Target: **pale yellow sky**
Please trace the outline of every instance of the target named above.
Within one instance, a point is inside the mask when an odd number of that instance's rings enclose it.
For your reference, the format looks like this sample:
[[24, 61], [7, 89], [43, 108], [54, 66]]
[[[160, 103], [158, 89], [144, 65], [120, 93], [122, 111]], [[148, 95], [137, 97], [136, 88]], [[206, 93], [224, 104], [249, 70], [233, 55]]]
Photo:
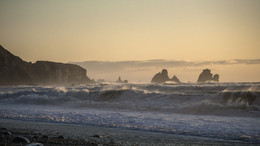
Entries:
[[[106, 61], [143, 60], [157, 59], [174, 60], [208, 61], [242, 59], [260, 59], [260, 0], [46, 0], [42, 1], [30, 0], [0, 0], [0, 44], [13, 53], [27, 61], [46, 60], [62, 62], [78, 62], [91, 60]], [[251, 66], [251, 70], [248, 73], [260, 74], [259, 69], [254, 70]]]
[[0, 43], [14, 53], [28, 61], [47, 60], [66, 62], [71, 61], [102, 60], [111, 60], [115, 61], [124, 60], [170, 59], [191, 60], [210, 60], [233, 59], [254, 59], [259, 58], [260, 42], [260, 0], [129, 0], [114, 0], [110, 1], [104, 0], [78, 0], [74, 1], [68, 0], [47, 0], [43, 1], [25, 0], [0, 0], [0, 18], [1, 22], [0, 31]]
[[126, 79], [132, 82], [136, 82], [140, 81], [145, 82], [150, 82], [152, 78], [155, 74], [159, 72], [163, 69], [167, 69], [171, 79], [175, 75], [183, 82], [196, 82], [200, 73], [201, 73], [203, 69], [209, 68], [213, 74], [220, 74], [220, 82], [259, 82], [260, 80], [259, 76], [260, 72], [260, 59], [255, 60], [234, 60], [224, 61], [200, 61], [202, 62], [194, 61], [189, 61], [167, 60], [158, 60], [136, 61], [115, 61], [111, 62], [105, 61], [99, 61], [73, 62], [87, 69], [88, 69], [88, 77], [96, 79], [103, 79], [111, 81], [116, 81], [120, 75], [122, 79]]

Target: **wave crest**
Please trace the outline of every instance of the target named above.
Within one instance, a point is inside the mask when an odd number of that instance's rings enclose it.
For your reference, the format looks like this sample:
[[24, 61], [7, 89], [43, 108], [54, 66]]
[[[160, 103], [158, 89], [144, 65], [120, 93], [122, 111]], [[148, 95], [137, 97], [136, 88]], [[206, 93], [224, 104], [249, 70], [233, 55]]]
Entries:
[[250, 85], [244, 84], [240, 85], [220, 84], [214, 84], [192, 84], [170, 85], [140, 84], [126, 84], [122, 85], [118, 84], [101, 84], [86, 86], [36, 87], [20, 87], [4, 89], [0, 90], [0, 100], [2, 104], [15, 104], [50, 105], [69, 107], [83, 108], [111, 109], [122, 110], [158, 112], [167, 113], [196, 114], [210, 114], [225, 115], [227, 114], [235, 116], [239, 114], [249, 115], [252, 114], [259, 116], [260, 106], [260, 93], [258, 90], [260, 85]]

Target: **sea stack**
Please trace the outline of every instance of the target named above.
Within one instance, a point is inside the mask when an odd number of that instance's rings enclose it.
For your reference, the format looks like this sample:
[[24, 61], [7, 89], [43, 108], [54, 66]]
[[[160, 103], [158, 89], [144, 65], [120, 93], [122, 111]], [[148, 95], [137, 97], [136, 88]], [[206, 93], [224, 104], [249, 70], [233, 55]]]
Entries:
[[168, 71], [165, 69], [162, 70], [162, 71], [154, 75], [154, 76], [151, 81], [153, 83], [163, 83], [167, 81], [173, 81], [177, 83], [181, 83], [179, 79], [174, 75], [174, 76], [171, 80], [168, 75]]
[[172, 77], [173, 78], [169, 80], [172, 81], [173, 81], [177, 83], [181, 83], [181, 82], [175, 75]]
[[128, 83], [128, 81], [126, 80], [123, 81], [123, 79], [122, 81], [120, 75], [118, 79], [116, 82], [117, 83]]
[[198, 79], [197, 82], [213, 82], [211, 81], [215, 82], [219, 82], [219, 75], [217, 74], [216, 73], [213, 77], [213, 73], [212, 75], [211, 70], [207, 69], [204, 69], [202, 73], [200, 74]]

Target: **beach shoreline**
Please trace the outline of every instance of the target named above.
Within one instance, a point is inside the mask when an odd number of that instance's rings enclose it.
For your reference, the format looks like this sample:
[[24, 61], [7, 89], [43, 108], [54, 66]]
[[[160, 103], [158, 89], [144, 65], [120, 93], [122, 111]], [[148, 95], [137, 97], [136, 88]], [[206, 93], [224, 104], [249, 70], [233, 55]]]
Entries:
[[247, 143], [236, 141], [225, 140], [199, 137], [182, 135], [178, 135], [166, 133], [151, 132], [147, 131], [137, 130], [133, 130], [118, 128], [101, 127], [85, 125], [70, 124], [52, 123], [47, 123], [26, 121], [6, 119], [0, 119], [0, 125], [1, 131], [5, 130], [11, 132], [13, 136], [9, 136], [9, 139], [3, 139], [7, 137], [1, 135], [2, 140], [0, 145], [13, 145], [17, 144], [12, 141], [12, 137], [20, 135], [28, 138], [32, 142], [37, 142], [41, 143], [45, 145], [256, 145], [258, 144]]

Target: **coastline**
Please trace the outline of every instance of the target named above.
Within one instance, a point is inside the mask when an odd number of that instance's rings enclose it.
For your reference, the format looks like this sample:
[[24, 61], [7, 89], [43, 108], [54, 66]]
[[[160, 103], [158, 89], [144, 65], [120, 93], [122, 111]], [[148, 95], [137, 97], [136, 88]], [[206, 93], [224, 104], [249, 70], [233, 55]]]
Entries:
[[[256, 145], [258, 144], [245, 143], [238, 141], [232, 141], [217, 139], [199, 137], [182, 135], [178, 135], [166, 133], [150, 132], [149, 131], [133, 130], [117, 128], [101, 127], [85, 125], [68, 124], [52, 123], [47, 123], [26, 121], [6, 119], [0, 119], [0, 126], [1, 130], [6, 130], [11, 132], [12, 136], [19, 135], [26, 137], [32, 142], [37, 142], [41, 143], [45, 145], [105, 145]], [[0, 145], [15, 145], [9, 135], [9, 141], [1, 141]], [[3, 134], [0, 138], [4, 138]]]

